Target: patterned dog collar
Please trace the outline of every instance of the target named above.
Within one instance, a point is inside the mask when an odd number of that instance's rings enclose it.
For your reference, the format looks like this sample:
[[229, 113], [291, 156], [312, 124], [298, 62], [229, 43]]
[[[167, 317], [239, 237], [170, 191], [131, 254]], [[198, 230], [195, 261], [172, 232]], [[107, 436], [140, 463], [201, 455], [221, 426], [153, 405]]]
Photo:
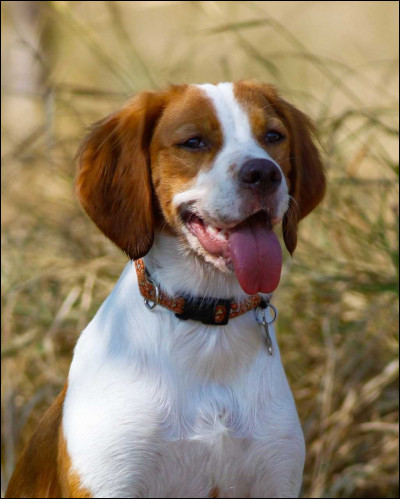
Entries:
[[[169, 309], [175, 313], [176, 317], [182, 320], [196, 320], [208, 325], [224, 325], [228, 324], [229, 319], [234, 318], [258, 307], [265, 308], [268, 306], [268, 301], [259, 295], [253, 295], [239, 302], [227, 299], [223, 299], [204, 297], [188, 297], [182, 296], [170, 297], [165, 293], [152, 281], [151, 277], [145, 267], [143, 259], [135, 260], [135, 265], [138, 278], [138, 282], [140, 291], [145, 300], [145, 303], [148, 308], [152, 309], [159, 305]], [[151, 306], [148, 301], [152, 302]]]

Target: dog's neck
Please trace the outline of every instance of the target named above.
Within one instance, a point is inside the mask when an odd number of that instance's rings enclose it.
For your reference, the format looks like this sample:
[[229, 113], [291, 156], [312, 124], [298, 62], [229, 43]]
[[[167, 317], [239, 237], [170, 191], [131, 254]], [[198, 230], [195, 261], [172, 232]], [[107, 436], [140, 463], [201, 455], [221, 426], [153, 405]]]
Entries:
[[153, 245], [150, 251], [144, 258], [146, 266], [154, 282], [161, 286], [164, 291], [171, 296], [180, 294], [228, 299], [241, 300], [248, 296], [241, 288], [234, 272], [224, 273], [218, 270], [210, 264], [205, 262], [191, 252], [174, 236], [156, 231]]

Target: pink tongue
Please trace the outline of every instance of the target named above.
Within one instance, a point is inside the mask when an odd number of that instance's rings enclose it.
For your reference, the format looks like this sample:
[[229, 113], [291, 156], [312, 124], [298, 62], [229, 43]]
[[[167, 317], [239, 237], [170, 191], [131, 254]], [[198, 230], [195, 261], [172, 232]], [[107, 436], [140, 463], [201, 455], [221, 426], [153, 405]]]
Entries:
[[251, 295], [257, 294], [258, 292], [269, 293], [275, 290], [279, 283], [282, 265], [282, 250], [278, 239], [274, 232], [262, 224], [257, 221], [250, 221], [231, 230], [229, 241], [230, 252], [236, 275], [243, 290], [247, 293]]

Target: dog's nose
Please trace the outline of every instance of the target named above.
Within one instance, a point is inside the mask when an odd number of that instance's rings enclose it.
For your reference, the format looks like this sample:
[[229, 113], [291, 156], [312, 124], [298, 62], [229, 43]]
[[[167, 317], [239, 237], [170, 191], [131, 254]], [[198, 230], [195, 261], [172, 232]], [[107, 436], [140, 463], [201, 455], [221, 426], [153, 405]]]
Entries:
[[243, 187], [250, 188], [261, 194], [270, 194], [276, 191], [282, 180], [282, 174], [278, 167], [273, 161], [265, 159], [252, 159], [245, 162], [240, 169], [239, 172], [238, 178]]

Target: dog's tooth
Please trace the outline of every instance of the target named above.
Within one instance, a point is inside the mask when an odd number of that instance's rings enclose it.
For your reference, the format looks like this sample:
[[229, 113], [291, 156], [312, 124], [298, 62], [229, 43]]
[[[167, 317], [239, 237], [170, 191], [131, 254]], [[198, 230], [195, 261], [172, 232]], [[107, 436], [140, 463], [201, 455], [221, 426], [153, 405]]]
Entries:
[[214, 226], [208, 225], [206, 231], [215, 236], [218, 236], [218, 231]]
[[205, 226], [206, 232], [212, 236], [222, 241], [226, 241], [228, 235], [226, 230], [224, 229], [219, 228], [210, 224]]

